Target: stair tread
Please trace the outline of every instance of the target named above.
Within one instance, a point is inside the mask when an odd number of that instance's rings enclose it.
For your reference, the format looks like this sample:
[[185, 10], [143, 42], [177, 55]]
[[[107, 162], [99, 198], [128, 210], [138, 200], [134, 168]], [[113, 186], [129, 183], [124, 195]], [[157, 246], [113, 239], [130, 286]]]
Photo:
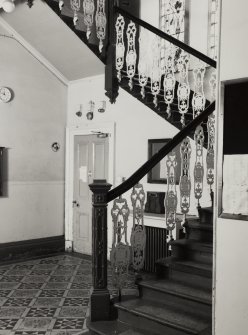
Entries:
[[190, 334], [197, 334], [202, 331], [208, 327], [211, 319], [211, 317], [203, 316], [200, 317], [198, 313], [190, 311], [177, 304], [172, 305], [171, 303], [162, 305], [154, 302], [141, 299], [136, 299], [114, 304], [119, 309], [134, 314], [159, 323], [163, 325], [171, 327], [179, 330], [188, 332]]
[[204, 290], [200, 288], [190, 286], [167, 279], [157, 280], [159, 279], [152, 279], [154, 280], [149, 280], [140, 282], [140, 286], [163, 292], [166, 292], [172, 295], [180, 296], [181, 297], [192, 300], [208, 304], [212, 304], [212, 300], [211, 291], [209, 290]]

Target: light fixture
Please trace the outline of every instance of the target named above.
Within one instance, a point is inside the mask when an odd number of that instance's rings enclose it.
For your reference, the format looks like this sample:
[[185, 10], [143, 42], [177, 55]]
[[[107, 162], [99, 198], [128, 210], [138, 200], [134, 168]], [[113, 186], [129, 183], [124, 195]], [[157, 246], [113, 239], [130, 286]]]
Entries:
[[0, 0], [0, 8], [2, 8], [6, 13], [10, 13], [14, 11], [15, 7], [15, 5], [13, 1], [11, 0]]
[[106, 110], [106, 101], [101, 101], [100, 103], [100, 107], [98, 109], [99, 114], [100, 113], [104, 113]]
[[80, 105], [80, 109], [75, 113], [78, 117], [81, 117], [82, 116], [82, 112], [83, 108], [81, 103]]
[[89, 104], [89, 110], [86, 115], [86, 117], [88, 120], [92, 120], [94, 116], [94, 112], [95, 104], [93, 101], [90, 101]]

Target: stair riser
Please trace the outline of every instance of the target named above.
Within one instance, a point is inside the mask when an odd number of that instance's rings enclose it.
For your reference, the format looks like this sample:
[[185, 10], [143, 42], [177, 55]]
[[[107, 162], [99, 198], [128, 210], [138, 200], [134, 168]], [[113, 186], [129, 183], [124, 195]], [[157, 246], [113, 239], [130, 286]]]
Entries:
[[206, 250], [195, 250], [189, 249], [186, 247], [185, 246], [173, 245], [172, 248], [172, 253], [173, 257], [179, 258], [182, 259], [186, 259], [195, 261], [199, 262], [203, 262], [208, 264], [212, 264], [213, 255], [212, 253], [212, 249]]
[[206, 210], [203, 208], [199, 208], [198, 211], [200, 219], [200, 222], [203, 223], [211, 224], [212, 226], [213, 222], [213, 213], [208, 210]]
[[190, 239], [196, 240], [204, 242], [213, 242], [213, 231], [209, 230], [203, 230], [198, 228], [194, 228], [188, 227], [187, 230], [188, 235]]
[[139, 331], [144, 330], [153, 334], [162, 335], [160, 334], [173, 335], [180, 335], [193, 334], [197, 334], [195, 333], [187, 333], [184, 331], [176, 329], [166, 325], [164, 325], [160, 323], [155, 320], [148, 319], [142, 316], [137, 315], [129, 311], [123, 310], [119, 310], [119, 320], [122, 322], [130, 324], [133, 327], [139, 329]]
[[152, 301], [160, 303], [165, 303], [172, 302], [178, 304], [179, 306], [183, 306], [189, 310], [195, 311], [197, 310], [200, 314], [204, 316], [207, 315], [211, 315], [212, 311], [212, 307], [211, 304], [208, 304], [191, 300], [187, 299], [167, 293], [168, 292], [154, 290], [150, 288], [145, 287], [141, 287], [141, 291], [142, 297], [143, 299]]

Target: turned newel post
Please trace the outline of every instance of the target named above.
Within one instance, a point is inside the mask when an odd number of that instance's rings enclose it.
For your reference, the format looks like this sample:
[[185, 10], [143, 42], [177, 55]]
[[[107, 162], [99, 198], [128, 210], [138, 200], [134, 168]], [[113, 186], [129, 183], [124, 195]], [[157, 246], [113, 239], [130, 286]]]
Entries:
[[115, 103], [116, 99], [118, 95], [119, 85], [118, 80], [116, 74], [115, 61], [116, 63], [115, 57], [116, 47], [115, 42], [116, 44], [115, 33], [115, 14], [114, 7], [118, 1], [114, 0], [109, 0], [108, 5], [108, 43], [106, 47], [106, 55], [105, 78], [105, 89], [106, 93], [105, 94], [109, 99], [111, 103]]
[[92, 200], [93, 204], [92, 215], [92, 265], [93, 287], [91, 294], [91, 321], [108, 320], [110, 315], [110, 295], [107, 286], [107, 194], [112, 185], [108, 184], [105, 180], [94, 180], [92, 184], [89, 185], [90, 189], [93, 193]]

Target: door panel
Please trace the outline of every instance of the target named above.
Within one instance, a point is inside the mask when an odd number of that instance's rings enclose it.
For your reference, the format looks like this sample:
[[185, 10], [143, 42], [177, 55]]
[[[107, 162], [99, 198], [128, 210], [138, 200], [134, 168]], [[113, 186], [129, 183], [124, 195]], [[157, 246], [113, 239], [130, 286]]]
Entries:
[[98, 138], [97, 135], [81, 135], [79, 136], [75, 136], [74, 147], [74, 195], [73, 232], [73, 249], [77, 252], [87, 254], [91, 254], [92, 244], [92, 205], [91, 192], [88, 185], [93, 182], [93, 179], [108, 179], [108, 138]]

